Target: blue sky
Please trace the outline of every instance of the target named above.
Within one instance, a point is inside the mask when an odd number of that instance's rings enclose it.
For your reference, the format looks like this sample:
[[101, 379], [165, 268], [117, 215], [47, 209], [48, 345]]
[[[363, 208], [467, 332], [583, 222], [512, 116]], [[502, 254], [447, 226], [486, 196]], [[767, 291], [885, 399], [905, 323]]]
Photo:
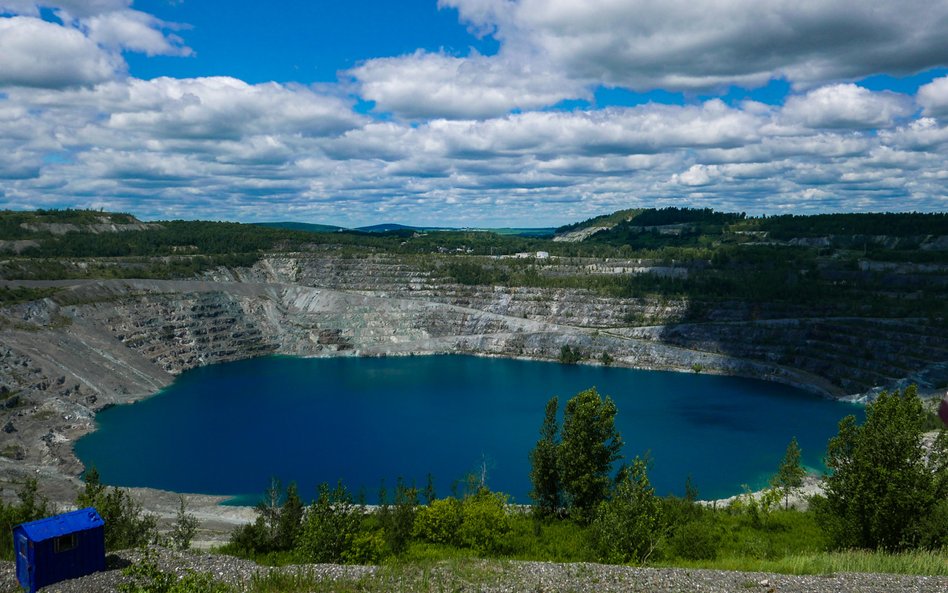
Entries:
[[792, 0], [626, 0], [438, 0], [333, 2], [289, 0], [262, 3], [243, 0], [0, 0], [0, 179], [0, 208], [92, 207], [131, 212], [145, 219], [202, 218], [253, 221], [281, 219], [351, 225], [385, 222], [464, 226], [548, 226], [628, 207], [681, 205], [760, 213], [859, 211], [945, 211], [948, 206], [948, 39], [940, 23], [948, 22], [948, 2], [815, 0], [804, 7]]

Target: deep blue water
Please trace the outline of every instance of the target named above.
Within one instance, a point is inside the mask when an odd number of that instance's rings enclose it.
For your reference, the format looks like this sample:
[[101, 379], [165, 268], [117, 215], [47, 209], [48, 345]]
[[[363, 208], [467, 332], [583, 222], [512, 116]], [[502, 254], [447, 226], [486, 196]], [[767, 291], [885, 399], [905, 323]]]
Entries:
[[511, 494], [516, 502], [529, 502], [529, 452], [537, 441], [547, 399], [559, 395], [561, 416], [567, 398], [592, 386], [617, 402], [617, 426], [624, 439], [626, 458], [649, 453], [652, 459], [651, 480], [659, 494], [683, 493], [686, 476], [691, 475], [703, 499], [739, 493], [742, 483], [760, 487], [774, 473], [792, 436], [801, 443], [805, 465], [820, 469], [828, 438], [836, 433], [838, 421], [847, 414], [865, 415], [861, 407], [823, 399], [800, 390], [757, 380], [717, 376], [459, 356], [426, 356], [418, 357], [303, 359], [272, 357], [205, 367], [183, 373], [171, 386], [147, 400], [106, 410], [98, 415], [98, 430], [76, 442], [76, 452], [85, 465], [97, 467], [105, 484], [143, 486], [179, 491], [242, 496], [260, 494], [274, 477], [297, 482], [304, 499], [310, 499], [318, 483], [342, 481], [356, 494], [362, 489], [371, 503], [383, 478], [390, 490], [399, 476], [423, 488], [429, 471], [434, 477], [439, 497], [451, 494], [452, 485], [487, 461], [489, 487]]

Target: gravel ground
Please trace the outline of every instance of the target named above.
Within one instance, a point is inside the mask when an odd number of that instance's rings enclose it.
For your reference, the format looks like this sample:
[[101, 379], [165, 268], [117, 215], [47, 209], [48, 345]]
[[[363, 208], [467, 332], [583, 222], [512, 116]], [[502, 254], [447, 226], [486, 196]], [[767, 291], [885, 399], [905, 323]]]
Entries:
[[[253, 574], [269, 570], [294, 572], [302, 570], [324, 581], [356, 581], [364, 577], [369, 583], [368, 591], [476, 591], [486, 593], [528, 592], [541, 593], [620, 593], [895, 593], [948, 593], [948, 577], [930, 577], [849, 573], [824, 576], [797, 576], [705, 570], [639, 568], [591, 564], [559, 564], [535, 562], [503, 562], [471, 561], [460, 565], [445, 563], [425, 572], [421, 569], [393, 571], [377, 567], [318, 565], [272, 569], [260, 567], [251, 562], [227, 556], [195, 552], [179, 553], [157, 548], [155, 559], [163, 569], [180, 575], [189, 570], [210, 573], [216, 579], [241, 587], [247, 583]], [[51, 586], [42, 590], [48, 593], [109, 593], [118, 591], [117, 586], [126, 579], [120, 569], [142, 557], [139, 551], [128, 551], [108, 556], [108, 571]], [[10, 561], [0, 564], [0, 593], [19, 591]], [[320, 590], [332, 590], [331, 586], [322, 586]]]

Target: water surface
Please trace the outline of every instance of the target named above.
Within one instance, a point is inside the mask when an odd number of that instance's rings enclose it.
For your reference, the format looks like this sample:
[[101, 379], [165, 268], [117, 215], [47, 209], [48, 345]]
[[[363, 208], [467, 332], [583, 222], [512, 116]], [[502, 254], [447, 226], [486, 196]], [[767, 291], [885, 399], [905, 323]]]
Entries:
[[847, 414], [864, 415], [861, 407], [827, 400], [794, 388], [756, 380], [698, 374], [649, 371], [451, 355], [413, 357], [304, 359], [270, 357], [204, 367], [183, 373], [171, 386], [148, 400], [103, 411], [97, 417], [99, 429], [76, 443], [76, 453], [87, 466], [96, 466], [105, 483], [211, 494], [258, 495], [275, 475], [285, 483], [294, 480], [307, 500], [320, 482], [342, 480], [355, 492], [363, 489], [369, 502], [375, 500], [381, 479], [391, 488], [399, 476], [423, 488], [428, 472], [434, 476], [439, 497], [451, 494], [453, 485], [486, 462], [489, 487], [511, 494], [517, 502], [529, 502], [529, 453], [538, 438], [547, 399], [560, 396], [560, 414], [567, 398], [592, 386], [617, 402], [617, 426], [625, 441], [625, 456], [651, 455], [651, 480], [659, 494], [682, 493], [689, 474], [705, 499], [739, 493], [742, 483], [760, 487], [774, 473], [792, 436], [798, 437], [806, 466], [821, 468], [827, 440], [836, 433], [838, 421]]

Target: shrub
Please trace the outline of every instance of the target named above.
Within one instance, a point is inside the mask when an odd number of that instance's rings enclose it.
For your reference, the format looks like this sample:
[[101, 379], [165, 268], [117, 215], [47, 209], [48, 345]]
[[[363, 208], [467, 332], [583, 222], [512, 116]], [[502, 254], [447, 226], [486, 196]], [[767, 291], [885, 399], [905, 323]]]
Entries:
[[668, 553], [674, 557], [689, 560], [714, 560], [717, 556], [721, 541], [721, 535], [716, 525], [711, 520], [700, 520], [682, 524], [677, 527], [674, 533], [668, 540]]
[[319, 563], [337, 563], [345, 561], [356, 538], [359, 533], [364, 513], [364, 508], [353, 504], [351, 496], [341, 483], [331, 490], [326, 483], [320, 485], [318, 498], [308, 507], [298, 539], [297, 549], [307, 561]]
[[651, 557], [661, 539], [662, 521], [662, 509], [660, 500], [656, 497], [647, 476], [647, 462], [636, 457], [617, 485], [611, 499], [600, 504], [591, 527], [591, 536], [602, 560], [612, 563], [645, 562]]
[[132, 499], [127, 490], [113, 487], [107, 487], [100, 482], [99, 474], [95, 468], [91, 468], [85, 475], [85, 487], [78, 495], [76, 504], [80, 508], [95, 507], [105, 523], [105, 545], [108, 550], [126, 549], [141, 546], [155, 539], [157, 532], [157, 516], [142, 513], [142, 505]]
[[38, 484], [36, 478], [27, 478], [17, 490], [18, 503], [5, 504], [0, 498], [0, 530], [4, 535], [0, 540], [0, 559], [13, 559], [12, 537], [10, 537], [13, 528], [20, 523], [41, 519], [51, 514], [48, 502], [45, 498], [38, 495]]
[[407, 487], [400, 478], [395, 489], [395, 504], [391, 507], [383, 504], [379, 512], [379, 522], [382, 526], [386, 542], [392, 553], [396, 555], [402, 554], [408, 547], [414, 526], [416, 511], [418, 504], [418, 496], [417, 489], [413, 487]]
[[436, 500], [419, 511], [416, 517], [413, 531], [414, 535], [432, 543], [455, 545], [459, 542], [458, 536], [463, 519], [462, 504], [458, 499], [451, 497]]
[[387, 548], [387, 544], [385, 535], [383, 531], [376, 530], [374, 531], [364, 531], [355, 535], [348, 549], [343, 552], [343, 561], [348, 564], [378, 564], [386, 556]]
[[462, 522], [458, 535], [461, 543], [484, 555], [502, 552], [504, 539], [511, 529], [511, 522], [506, 510], [506, 496], [500, 493], [491, 492], [483, 487], [479, 492], [465, 499], [462, 504]]
[[186, 504], [183, 496], [179, 496], [179, 508], [175, 522], [169, 535], [169, 539], [172, 547], [179, 550], [185, 550], [190, 548], [191, 542], [197, 531], [198, 523], [197, 519], [192, 515], [186, 512]]

